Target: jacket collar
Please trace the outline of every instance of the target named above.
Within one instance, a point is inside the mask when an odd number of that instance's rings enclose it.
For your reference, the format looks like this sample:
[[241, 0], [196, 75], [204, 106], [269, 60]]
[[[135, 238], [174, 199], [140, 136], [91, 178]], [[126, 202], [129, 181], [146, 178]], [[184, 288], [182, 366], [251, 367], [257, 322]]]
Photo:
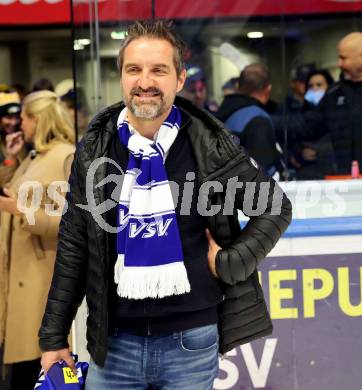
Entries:
[[251, 106], [257, 106], [263, 108], [263, 105], [255, 98], [238, 93], [234, 93], [236, 94], [231, 94], [226, 96], [223, 101], [219, 109], [216, 113], [216, 117], [222, 121], [226, 121], [233, 113], [244, 107]]
[[[183, 119], [182, 128], [186, 127], [193, 147], [199, 171], [199, 176], [201, 181], [205, 181], [217, 177], [217, 172], [225, 170], [234, 160], [240, 153], [239, 147], [235, 144], [229, 131], [224, 127], [222, 123], [205, 110], [201, 110], [185, 99], [177, 96], [174, 103], [181, 109]], [[108, 148], [112, 138], [117, 130], [116, 124], [119, 113], [124, 107], [124, 102], [119, 102], [103, 110], [98, 114], [92, 120], [84, 137], [84, 148], [88, 167], [96, 157], [107, 156]]]

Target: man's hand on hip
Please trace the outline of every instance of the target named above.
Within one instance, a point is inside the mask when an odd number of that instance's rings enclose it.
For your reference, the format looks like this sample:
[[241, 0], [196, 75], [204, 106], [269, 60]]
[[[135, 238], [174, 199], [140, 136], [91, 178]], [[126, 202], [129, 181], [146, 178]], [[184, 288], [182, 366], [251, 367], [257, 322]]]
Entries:
[[53, 364], [57, 363], [59, 361], [63, 360], [73, 372], [76, 376], [76, 369], [74, 360], [72, 357], [68, 348], [64, 348], [66, 349], [62, 349], [54, 351], [43, 352], [41, 359], [41, 365], [44, 370], [45, 374], [46, 374]]
[[206, 236], [208, 240], [209, 247], [208, 254], [208, 262], [209, 268], [211, 272], [215, 278], [219, 278], [216, 271], [216, 256], [218, 252], [218, 251], [222, 249], [215, 241], [212, 236], [209, 230], [210, 229], [206, 229]]

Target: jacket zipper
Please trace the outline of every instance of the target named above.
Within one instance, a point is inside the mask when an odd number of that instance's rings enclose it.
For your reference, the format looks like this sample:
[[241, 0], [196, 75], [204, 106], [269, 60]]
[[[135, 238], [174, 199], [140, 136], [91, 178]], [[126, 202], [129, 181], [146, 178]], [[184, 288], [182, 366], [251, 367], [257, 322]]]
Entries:
[[151, 334], [150, 327], [149, 318], [147, 312], [146, 305], [146, 301], [144, 301], [144, 313], [147, 320], [147, 336], [150, 336]]

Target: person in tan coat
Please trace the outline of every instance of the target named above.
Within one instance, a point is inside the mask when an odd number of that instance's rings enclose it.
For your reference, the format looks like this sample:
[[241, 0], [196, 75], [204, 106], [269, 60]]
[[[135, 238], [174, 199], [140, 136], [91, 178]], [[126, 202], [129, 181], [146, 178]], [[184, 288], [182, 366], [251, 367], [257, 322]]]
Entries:
[[[0, 196], [1, 221], [0, 226], [0, 345], [3, 344], [3, 364], [12, 364], [11, 389], [16, 390], [33, 389], [40, 368], [39, 359], [41, 352], [38, 345], [38, 332], [43, 314], [53, 271], [59, 222], [64, 208], [67, 183], [74, 152], [74, 130], [56, 95], [49, 91], [40, 91], [28, 95], [24, 101], [21, 117], [24, 139], [18, 138], [8, 145], [7, 150], [8, 159], [12, 157], [15, 163], [0, 169], [0, 183], [4, 196]], [[22, 147], [24, 142], [31, 142], [35, 148], [20, 164], [16, 158]], [[11, 181], [6, 184], [1, 182], [1, 178], [11, 177]]]

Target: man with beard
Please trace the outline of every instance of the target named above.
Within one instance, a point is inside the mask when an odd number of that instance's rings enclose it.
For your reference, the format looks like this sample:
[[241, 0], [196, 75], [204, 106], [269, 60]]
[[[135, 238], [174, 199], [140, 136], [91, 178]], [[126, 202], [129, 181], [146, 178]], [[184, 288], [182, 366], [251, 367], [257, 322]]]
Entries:
[[[53, 279], [40, 332], [40, 345], [43, 350], [42, 365], [46, 372], [56, 361], [63, 360], [74, 369], [74, 364], [69, 353], [67, 337], [78, 306], [86, 294], [89, 311], [87, 322], [88, 349], [92, 357], [86, 384], [87, 390], [116, 389], [211, 389], [218, 372], [218, 351], [224, 353], [238, 345], [270, 333], [272, 327], [258, 279], [257, 266], [275, 244], [290, 222], [292, 205], [274, 181], [265, 175], [243, 150], [239, 149], [226, 129], [208, 113], [176, 95], [184, 85], [186, 74], [182, 59], [184, 46], [164, 21], [138, 22], [131, 26], [120, 50], [118, 61], [124, 101], [107, 108], [96, 116], [78, 147], [72, 169], [67, 211], [61, 220], [57, 256]], [[261, 192], [261, 182], [268, 185], [265, 208], [256, 213], [252, 206]], [[237, 208], [250, 216], [250, 221], [241, 233], [237, 216]], [[257, 184], [254, 195], [247, 196], [242, 181]], [[233, 183], [234, 192], [227, 199], [224, 191], [229, 180]], [[88, 180], [92, 172], [96, 174], [98, 185]], [[99, 215], [99, 205], [105, 213], [105, 219]], [[92, 198], [97, 204], [83, 206]], [[117, 166], [126, 174], [122, 177]]]
[[326, 134], [330, 135], [334, 151], [336, 170], [338, 174], [349, 174], [351, 171], [351, 162], [355, 160], [362, 164], [362, 139], [361, 135], [362, 123], [362, 32], [353, 32], [344, 37], [338, 44], [338, 66], [341, 71], [341, 75], [340, 80], [329, 88], [320, 102], [316, 110], [312, 110], [305, 112], [302, 116], [289, 118], [287, 122], [288, 132], [288, 140], [293, 141], [305, 141], [318, 139]]
[[17, 138], [21, 137], [21, 132], [17, 132], [20, 128], [20, 98], [16, 92], [0, 92], [0, 138], [1, 136], [0, 145], [0, 164], [4, 163], [5, 157], [6, 136], [10, 134], [17, 133], [14, 137], [13, 141], [15, 142]]

